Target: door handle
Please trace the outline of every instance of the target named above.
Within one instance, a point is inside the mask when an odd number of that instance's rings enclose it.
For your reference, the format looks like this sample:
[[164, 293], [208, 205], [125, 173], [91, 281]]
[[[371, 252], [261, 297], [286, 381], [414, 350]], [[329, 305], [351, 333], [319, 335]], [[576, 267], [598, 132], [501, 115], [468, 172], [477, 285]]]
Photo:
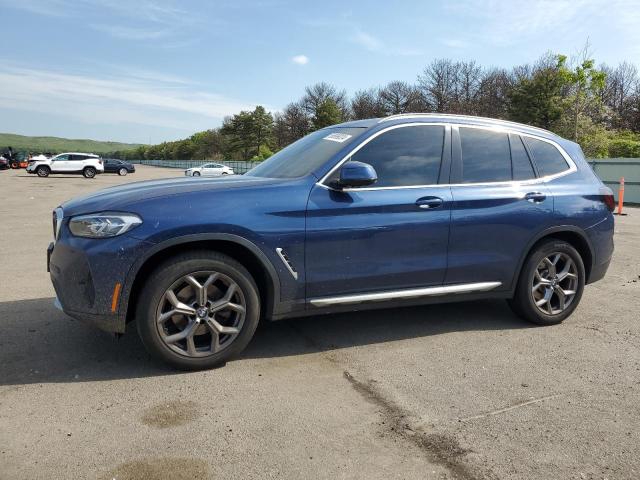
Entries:
[[546, 195], [544, 193], [540, 192], [530, 192], [526, 194], [524, 198], [530, 202], [535, 203], [539, 203], [545, 200], [546, 199]]
[[423, 197], [416, 200], [416, 204], [419, 208], [424, 209], [434, 209], [442, 206], [444, 202], [441, 198], [437, 197], [429, 196], [431, 197]]

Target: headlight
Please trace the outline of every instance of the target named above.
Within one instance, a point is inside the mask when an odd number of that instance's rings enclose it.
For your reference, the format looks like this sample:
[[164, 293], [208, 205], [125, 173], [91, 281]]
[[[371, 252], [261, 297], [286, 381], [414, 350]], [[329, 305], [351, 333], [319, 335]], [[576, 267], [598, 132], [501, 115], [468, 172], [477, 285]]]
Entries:
[[75, 236], [89, 238], [105, 238], [120, 235], [134, 228], [142, 223], [142, 219], [136, 215], [128, 213], [99, 213], [93, 214], [77, 216], [70, 219], [69, 226], [71, 233]]

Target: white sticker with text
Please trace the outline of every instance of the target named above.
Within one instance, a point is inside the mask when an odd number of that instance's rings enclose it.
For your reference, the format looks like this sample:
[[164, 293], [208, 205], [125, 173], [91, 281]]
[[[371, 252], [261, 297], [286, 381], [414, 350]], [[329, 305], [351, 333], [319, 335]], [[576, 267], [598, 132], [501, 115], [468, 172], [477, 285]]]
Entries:
[[325, 137], [323, 137], [323, 139], [341, 143], [347, 140], [353, 136], [351, 135], [339, 133], [333, 133]]

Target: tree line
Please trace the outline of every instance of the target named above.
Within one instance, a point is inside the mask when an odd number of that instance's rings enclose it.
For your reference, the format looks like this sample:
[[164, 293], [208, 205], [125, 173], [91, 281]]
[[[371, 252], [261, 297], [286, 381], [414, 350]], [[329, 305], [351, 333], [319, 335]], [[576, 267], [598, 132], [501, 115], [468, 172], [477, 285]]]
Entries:
[[289, 104], [280, 112], [268, 112], [261, 106], [225, 118], [221, 127], [197, 133], [184, 140], [140, 147], [134, 150], [114, 153], [122, 158], [139, 159], [174, 159], [261, 160], [314, 130], [345, 121], [408, 113], [433, 112], [484, 116], [515, 121], [547, 129], [580, 143], [587, 157], [640, 157], [640, 78], [636, 65], [624, 62], [615, 67], [596, 65], [586, 49], [571, 62], [566, 56], [547, 54], [534, 63], [517, 66], [510, 69], [480, 66], [476, 61], [457, 61], [450, 59], [436, 59], [426, 66], [413, 83], [401, 80], [355, 92], [352, 96], [330, 84], [323, 82], [306, 87], [303, 97]]

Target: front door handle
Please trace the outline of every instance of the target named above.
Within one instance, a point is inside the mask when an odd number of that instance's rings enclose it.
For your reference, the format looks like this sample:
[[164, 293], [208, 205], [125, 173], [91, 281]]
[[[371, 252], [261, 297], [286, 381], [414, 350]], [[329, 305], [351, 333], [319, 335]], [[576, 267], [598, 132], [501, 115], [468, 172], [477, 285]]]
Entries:
[[427, 197], [423, 197], [416, 200], [416, 204], [419, 208], [424, 209], [433, 209], [441, 207], [443, 204], [442, 198], [431, 196]]
[[533, 203], [539, 203], [545, 200], [546, 199], [546, 195], [544, 193], [540, 192], [530, 192], [526, 194], [525, 195], [525, 199]]

